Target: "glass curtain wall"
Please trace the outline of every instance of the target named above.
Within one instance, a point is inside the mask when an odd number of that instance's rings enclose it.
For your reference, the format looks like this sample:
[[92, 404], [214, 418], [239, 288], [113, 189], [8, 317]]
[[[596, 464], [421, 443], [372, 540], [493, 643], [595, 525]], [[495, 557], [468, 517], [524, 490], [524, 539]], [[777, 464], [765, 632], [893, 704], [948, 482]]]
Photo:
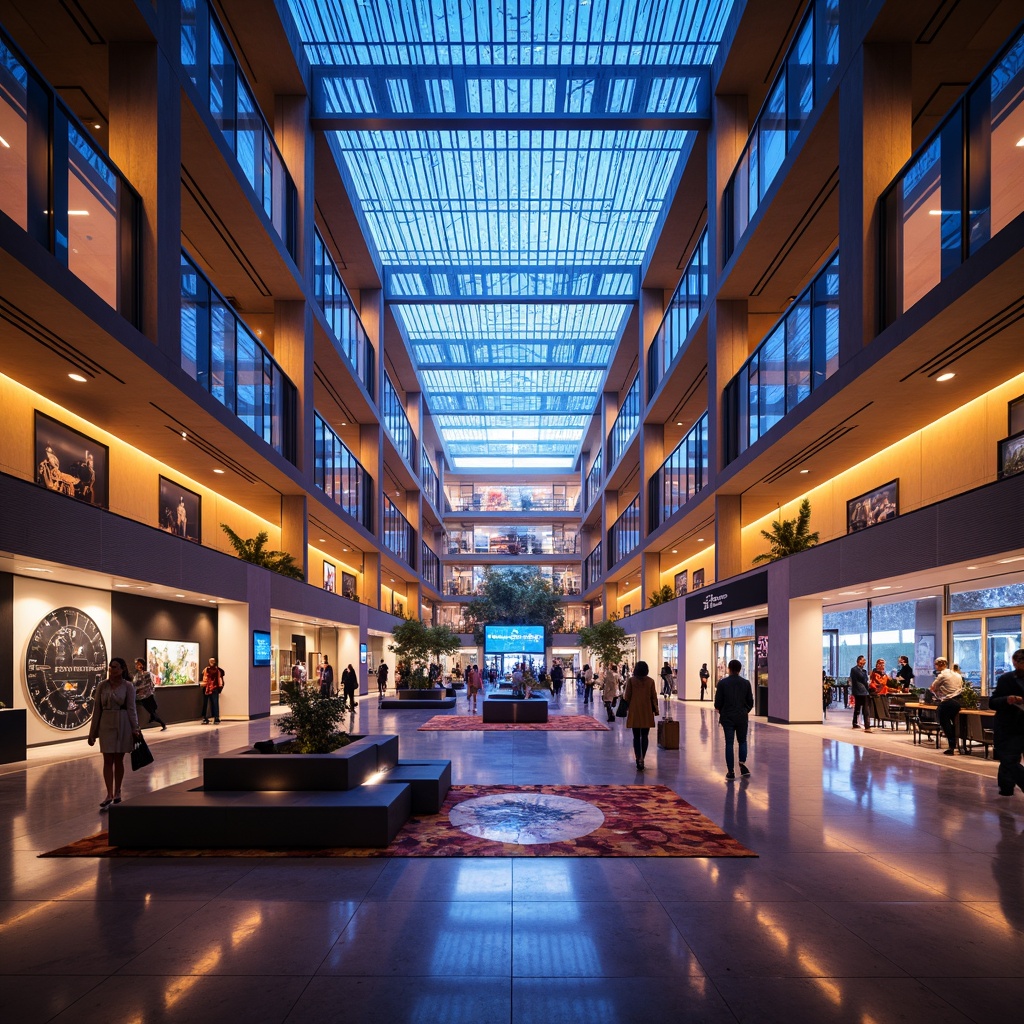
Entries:
[[372, 478], [335, 432], [320, 415], [314, 413], [314, 483], [350, 517], [372, 532], [372, 517], [371, 496], [373, 492]]
[[640, 541], [640, 502], [638, 494], [619, 516], [608, 531], [609, 551], [609, 569], [639, 547]]
[[383, 543], [394, 555], [412, 567], [416, 535], [414, 530], [406, 518], [388, 497], [382, 493]]
[[649, 529], [653, 531], [677, 512], [705, 487], [708, 480], [709, 443], [708, 438], [708, 417], [706, 411], [655, 473], [650, 482], [650, 518]]
[[408, 463], [412, 463], [413, 435], [411, 426], [401, 400], [388, 374], [385, 372], [382, 383], [383, 388], [382, 401], [384, 422], [398, 451]]
[[614, 466], [622, 455], [629, 441], [639, 427], [641, 407], [641, 400], [640, 379], [638, 374], [634, 379], [620, 408], [618, 414], [610, 432], [609, 442], [610, 448], [610, 465]]
[[586, 479], [586, 508], [589, 509], [598, 498], [601, 492], [602, 476], [602, 463], [603, 461], [602, 452], [598, 451], [591, 468]]

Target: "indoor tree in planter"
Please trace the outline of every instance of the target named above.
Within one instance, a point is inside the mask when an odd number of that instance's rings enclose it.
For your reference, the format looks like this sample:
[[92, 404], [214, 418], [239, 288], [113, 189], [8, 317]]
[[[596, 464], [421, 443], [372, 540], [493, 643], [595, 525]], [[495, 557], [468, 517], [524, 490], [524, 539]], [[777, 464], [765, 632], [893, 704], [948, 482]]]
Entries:
[[762, 530], [761, 534], [769, 543], [770, 551], [753, 558], [753, 564], [774, 561], [792, 554], [809, 549], [818, 543], [819, 532], [811, 533], [809, 529], [811, 512], [810, 499], [804, 498], [800, 504], [797, 517], [791, 520], [778, 520], [772, 523], [771, 531]]
[[606, 666], [618, 666], [627, 648], [627, 632], [613, 620], [609, 619], [580, 629], [579, 638], [580, 645], [588, 649], [596, 661]]
[[672, 587], [666, 584], [662, 586], [649, 597], [649, 606], [654, 607], [666, 603], [676, 598], [676, 594]]
[[221, 528], [227, 535], [239, 558], [252, 564], [267, 568], [294, 579], [304, 581], [305, 577], [301, 567], [295, 563], [294, 557], [290, 554], [274, 550], [265, 550], [270, 537], [266, 531], [261, 531], [253, 538], [243, 538], [226, 524], [222, 523]]
[[344, 697], [321, 696], [317, 690], [289, 681], [282, 685], [283, 702], [289, 706], [289, 713], [279, 719], [277, 724], [282, 734], [295, 734], [292, 743], [277, 748], [277, 752], [290, 752], [312, 754], [325, 754], [346, 745], [352, 740], [347, 733], [338, 727], [345, 714], [346, 701]]

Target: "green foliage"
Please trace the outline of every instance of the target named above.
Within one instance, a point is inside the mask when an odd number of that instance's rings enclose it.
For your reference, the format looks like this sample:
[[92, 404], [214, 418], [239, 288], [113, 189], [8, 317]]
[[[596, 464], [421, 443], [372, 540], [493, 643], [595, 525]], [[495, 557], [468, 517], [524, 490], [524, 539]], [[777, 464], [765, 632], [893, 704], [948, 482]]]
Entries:
[[663, 604], [675, 599], [676, 595], [672, 587], [666, 584], [650, 596], [648, 604], [652, 607]]
[[[416, 670], [432, 657], [439, 660], [442, 655], [452, 655], [461, 650], [461, 642], [459, 636], [446, 625], [427, 627], [420, 619], [408, 618], [401, 622], [392, 629], [393, 642], [388, 649], [396, 654], [398, 661], [411, 670], [410, 678], [414, 677]], [[409, 688], [419, 688], [415, 683], [409, 683]]]
[[459, 635], [453, 631], [446, 624], [440, 624], [429, 628], [427, 632], [428, 636], [429, 651], [435, 660], [439, 661], [442, 656], [451, 656], [461, 651], [461, 641]]
[[321, 696], [316, 689], [290, 681], [282, 685], [283, 699], [290, 709], [289, 713], [278, 720], [278, 726], [282, 734], [295, 734], [295, 751], [299, 753], [328, 753], [345, 743], [345, 735], [338, 727], [345, 714], [345, 699], [341, 697]]
[[964, 679], [963, 686], [959, 698], [964, 709], [976, 709], [979, 704], [979, 692], [968, 680]]
[[773, 523], [771, 531], [762, 530], [761, 534], [769, 542], [770, 550], [758, 556], [753, 560], [753, 564], [773, 561], [810, 548], [817, 544], [819, 537], [819, 532], [809, 532], [811, 509], [809, 499], [804, 498], [800, 505], [797, 518], [792, 520], [784, 520], [780, 519]]
[[228, 537], [239, 558], [245, 561], [271, 570], [297, 580], [304, 581], [305, 577], [301, 567], [296, 564], [292, 555], [284, 552], [273, 550], [269, 551], [264, 549], [270, 537], [266, 531], [260, 531], [255, 538], [244, 539], [226, 524], [222, 523], [221, 527]]
[[474, 638], [476, 643], [483, 644], [483, 624], [504, 624], [541, 625], [557, 631], [565, 621], [560, 596], [538, 570], [502, 569], [488, 569], [485, 573], [480, 595], [466, 606], [466, 615], [475, 623]]
[[614, 621], [609, 619], [581, 629], [579, 633], [579, 639], [581, 647], [587, 648], [598, 662], [604, 665], [619, 665], [627, 646], [627, 635], [625, 630]]

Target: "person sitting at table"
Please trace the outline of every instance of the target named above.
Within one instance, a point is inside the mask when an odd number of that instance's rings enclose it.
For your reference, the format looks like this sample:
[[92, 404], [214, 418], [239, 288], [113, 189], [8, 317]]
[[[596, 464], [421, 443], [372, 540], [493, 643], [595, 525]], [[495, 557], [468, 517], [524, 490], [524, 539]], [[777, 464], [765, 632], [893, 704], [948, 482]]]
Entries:
[[884, 695], [890, 692], [888, 685], [888, 677], [885, 670], [885, 661], [881, 658], [877, 660], [874, 668], [870, 674], [868, 686], [870, 693], [877, 695]]

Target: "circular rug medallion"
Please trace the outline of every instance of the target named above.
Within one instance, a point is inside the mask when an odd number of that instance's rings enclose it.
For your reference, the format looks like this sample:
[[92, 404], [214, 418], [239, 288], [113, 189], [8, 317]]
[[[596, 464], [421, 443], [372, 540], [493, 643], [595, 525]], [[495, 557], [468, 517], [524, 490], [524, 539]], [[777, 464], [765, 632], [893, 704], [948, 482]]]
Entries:
[[449, 816], [451, 823], [470, 835], [499, 842], [526, 845], [541, 844], [575, 839], [593, 832], [604, 823], [604, 815], [599, 808], [582, 800], [546, 794], [501, 794], [465, 800], [452, 809]]

